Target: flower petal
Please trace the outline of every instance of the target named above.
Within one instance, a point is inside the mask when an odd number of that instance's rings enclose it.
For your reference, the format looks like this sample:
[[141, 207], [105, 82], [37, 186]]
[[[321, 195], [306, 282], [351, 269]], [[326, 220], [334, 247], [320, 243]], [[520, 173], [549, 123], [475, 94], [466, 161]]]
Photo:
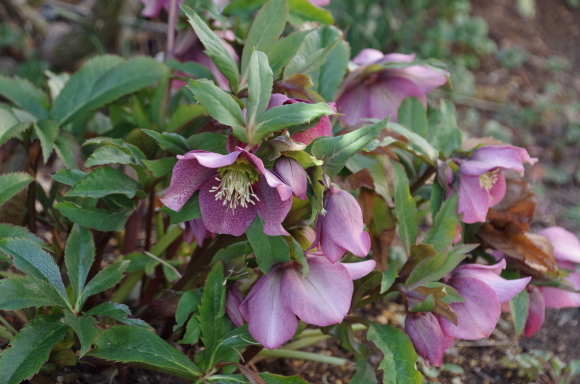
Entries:
[[554, 255], [558, 261], [568, 261], [576, 263], [580, 263], [580, 240], [572, 233], [561, 227], [555, 226], [543, 229], [537, 233], [549, 239], [554, 248]]
[[420, 91], [420, 95], [425, 95], [434, 89], [445, 84], [447, 81], [448, 72], [441, 72], [427, 66], [419, 65], [415, 65], [404, 68], [391, 68], [387, 69], [390, 77], [394, 77], [406, 80], [413, 83]]
[[170, 185], [164, 196], [160, 199], [163, 204], [174, 211], [179, 211], [191, 197], [195, 191], [199, 189], [202, 184], [215, 173], [214, 169], [208, 168], [199, 163], [195, 157], [190, 157], [182, 156], [177, 162], [173, 169]]
[[[547, 287], [543, 286], [538, 288], [544, 297], [546, 307], [553, 308], [565, 308], [580, 307], [580, 293], [565, 290], [553, 287]], [[575, 290], [580, 290], [580, 273], [576, 272], [571, 272], [564, 280], [572, 284]]]
[[442, 330], [448, 335], [458, 338], [469, 340], [475, 340], [489, 337], [498, 322], [501, 312], [500, 303], [493, 289], [483, 282], [475, 278], [469, 277], [457, 277], [448, 282], [465, 300], [464, 302], [454, 303], [449, 304], [452, 310], [456, 313], [458, 320], [457, 326], [445, 319], [441, 318], [439, 320]]
[[479, 176], [496, 168], [511, 169], [520, 172], [524, 171], [523, 163], [528, 163], [532, 164], [538, 159], [532, 159], [524, 148], [509, 146], [499, 146], [490, 145], [476, 149], [468, 160], [461, 164], [460, 169], [461, 173], [472, 176]]
[[183, 159], [195, 159], [202, 165], [209, 168], [218, 168], [233, 164], [238, 157], [242, 152], [240, 151], [235, 151], [225, 155], [220, 154], [206, 151], [195, 150], [188, 152], [182, 156], [177, 156], [178, 158]]
[[225, 309], [228, 316], [237, 327], [242, 326], [245, 322], [239, 307], [244, 300], [241, 292], [237, 286], [232, 286], [228, 288], [226, 296]]
[[279, 195], [276, 189], [269, 186], [264, 178], [260, 178], [256, 186], [256, 194], [259, 199], [256, 203], [256, 209], [258, 214], [264, 221], [264, 233], [271, 236], [276, 236], [283, 235], [288, 236], [289, 234], [282, 226], [281, 224], [290, 210], [292, 205], [292, 199], [281, 200]]
[[530, 337], [538, 331], [542, 326], [544, 322], [545, 316], [545, 303], [544, 298], [537, 286], [530, 285], [529, 296], [529, 305], [528, 316], [526, 320], [524, 333], [526, 337]]
[[190, 220], [186, 222], [186, 227], [184, 233], [184, 238], [186, 242], [191, 243], [195, 239], [199, 246], [203, 248], [203, 242], [210, 234], [204, 224], [202, 218], [195, 218], [197, 219]]
[[275, 171], [282, 181], [291, 187], [294, 195], [302, 200], [306, 200], [306, 195], [308, 183], [307, 174], [302, 165], [292, 158], [286, 157], [280, 157], [276, 162], [274, 166]]
[[325, 257], [312, 257], [307, 259], [311, 271], [305, 278], [297, 268], [285, 268], [281, 285], [281, 295], [282, 301], [287, 308], [294, 313], [304, 322], [320, 326], [327, 326], [333, 324], [340, 323], [348, 313], [350, 307], [353, 290], [352, 280], [347, 270], [339, 263], [332, 264]]
[[405, 320], [405, 331], [409, 336], [417, 352], [427, 361], [438, 367], [441, 365], [444, 353], [454, 342], [454, 338], [444, 333], [435, 315], [429, 312], [419, 312], [417, 313], [408, 313]]
[[381, 51], [374, 49], [370, 48], [366, 48], [359, 52], [352, 60], [352, 62], [360, 66], [364, 66], [373, 64], [381, 60], [385, 55]]
[[459, 189], [458, 193], [459, 197], [458, 204], [458, 213], [463, 214], [462, 221], [469, 224], [477, 222], [485, 222], [487, 213], [489, 209], [491, 202], [490, 194], [485, 188], [481, 186], [479, 176], [460, 175]]
[[374, 260], [368, 260], [364, 261], [351, 263], [339, 263], [346, 268], [352, 280], [356, 280], [365, 276], [374, 270], [376, 263]]
[[295, 315], [288, 309], [284, 306], [280, 296], [281, 283], [283, 270], [276, 270], [261, 278], [254, 286], [240, 307], [241, 310], [249, 324], [249, 331], [254, 338], [266, 348], [270, 349], [274, 349], [291, 339], [297, 330], [298, 322]]
[[240, 148], [237, 150], [241, 150], [248, 159], [251, 160], [270, 186], [274, 188], [278, 191], [280, 198], [284, 201], [288, 199], [292, 196], [292, 188], [284, 183], [275, 175], [270, 171], [265, 168], [263, 163], [261, 159], [254, 155]]
[[233, 210], [229, 209], [228, 205], [223, 204], [224, 200], [216, 200], [215, 194], [218, 192], [209, 192], [213, 187], [217, 187], [220, 183], [216, 178], [217, 176], [209, 178], [200, 188], [199, 200], [201, 213], [203, 221], [208, 231], [215, 233], [222, 233], [235, 236], [239, 236], [243, 234], [254, 220], [256, 213], [256, 207], [250, 204], [245, 208], [239, 205]]

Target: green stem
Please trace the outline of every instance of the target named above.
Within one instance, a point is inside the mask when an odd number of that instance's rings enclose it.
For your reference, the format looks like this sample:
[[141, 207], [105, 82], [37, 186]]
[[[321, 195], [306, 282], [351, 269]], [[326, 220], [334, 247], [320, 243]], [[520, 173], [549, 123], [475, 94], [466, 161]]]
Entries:
[[319, 354], [301, 351], [297, 351], [282, 349], [278, 349], [272, 350], [262, 349], [258, 354], [258, 356], [269, 357], [288, 358], [306, 360], [319, 362], [333, 365], [342, 366], [346, 365], [349, 361], [349, 360], [332, 356], [323, 355]]
[[5, 328], [1, 326], [0, 327], [0, 339], [10, 340], [13, 338], [13, 334], [11, 333]]
[[14, 334], [17, 334], [18, 332], [11, 324], [2, 317], [0, 315], [0, 322], [2, 322], [8, 330]]
[[421, 177], [410, 187], [410, 190], [411, 194], [415, 193], [420, 187], [424, 185], [427, 180], [434, 174], [437, 168], [434, 166], [429, 166], [425, 171]]

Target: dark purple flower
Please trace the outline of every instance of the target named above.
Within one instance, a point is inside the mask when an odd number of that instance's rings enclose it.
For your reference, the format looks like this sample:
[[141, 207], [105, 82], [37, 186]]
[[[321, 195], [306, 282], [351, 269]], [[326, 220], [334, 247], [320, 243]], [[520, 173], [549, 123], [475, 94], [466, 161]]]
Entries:
[[418, 354], [424, 358], [427, 364], [431, 363], [438, 367], [441, 365], [444, 353], [454, 342], [454, 337], [445, 334], [442, 329], [436, 315], [430, 312], [417, 312], [413, 313], [408, 313], [405, 320], [405, 331], [409, 336]]
[[222, 233], [238, 236], [245, 232], [257, 214], [264, 220], [264, 233], [273, 236], [289, 234], [281, 225], [291, 206], [292, 188], [283, 182], [275, 175], [264, 167], [263, 163], [259, 158], [239, 147], [237, 150], [226, 155], [196, 150], [177, 156], [178, 161], [173, 170], [170, 186], [161, 200], [166, 206], [178, 212], [191, 197], [195, 191], [199, 190], [199, 201], [203, 222], [208, 231], [215, 233]]

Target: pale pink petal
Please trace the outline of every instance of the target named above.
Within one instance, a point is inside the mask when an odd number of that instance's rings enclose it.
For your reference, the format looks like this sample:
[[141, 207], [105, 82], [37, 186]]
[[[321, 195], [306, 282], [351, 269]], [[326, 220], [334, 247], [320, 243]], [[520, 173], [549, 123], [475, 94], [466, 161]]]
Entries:
[[273, 93], [270, 98], [269, 105], [268, 103], [267, 109], [283, 105], [285, 102], [289, 100], [289, 99], [286, 95], [277, 93]]
[[274, 166], [274, 170], [281, 180], [291, 187], [295, 196], [302, 200], [306, 199], [306, 195], [308, 183], [307, 173], [299, 162], [291, 158], [285, 157], [280, 157], [276, 162]]
[[490, 206], [494, 206], [498, 204], [502, 200], [505, 195], [506, 191], [506, 183], [505, 178], [501, 171], [499, 171], [496, 176], [497, 178], [489, 191], [490, 201]]
[[469, 340], [475, 340], [489, 337], [496, 325], [499, 319], [501, 311], [499, 300], [493, 289], [483, 282], [475, 278], [469, 277], [457, 277], [448, 282], [465, 300], [464, 302], [454, 303], [449, 304], [452, 310], [456, 313], [458, 320], [458, 326], [443, 318], [439, 319], [442, 330], [448, 335], [458, 338]]
[[528, 316], [526, 320], [524, 333], [526, 337], [530, 337], [538, 331], [542, 326], [544, 322], [545, 316], [545, 301], [543, 296], [539, 289], [536, 286], [530, 285], [529, 292], [529, 305]]
[[380, 51], [375, 49], [367, 48], [359, 52], [352, 60], [352, 62], [360, 66], [364, 66], [374, 64], [383, 59], [385, 55]]
[[352, 280], [356, 280], [365, 276], [374, 270], [376, 263], [374, 260], [368, 260], [366, 261], [357, 262], [351, 263], [341, 263], [343, 267], [345, 267], [350, 275]]
[[141, 12], [141, 16], [150, 18], [157, 17], [162, 8], [170, 1], [168, 0], [141, 0], [145, 7], [144, 8]]
[[348, 313], [350, 307], [353, 290], [352, 280], [347, 270], [339, 263], [332, 264], [324, 257], [312, 257], [307, 259], [310, 271], [306, 278], [297, 268], [285, 268], [282, 280], [280, 296], [286, 308], [293, 312], [304, 322], [320, 326], [327, 326], [333, 324], [340, 323]]
[[295, 315], [283, 304], [280, 294], [282, 276], [281, 275], [282, 271], [277, 269], [265, 276], [261, 277], [259, 281], [254, 285], [248, 296], [241, 305], [240, 308], [249, 324], [249, 331], [254, 338], [266, 348], [270, 349], [274, 349], [291, 339], [297, 330], [298, 322]]
[[191, 197], [195, 191], [199, 189], [202, 184], [209, 178], [216, 173], [214, 169], [208, 168], [200, 164], [196, 158], [188, 158], [183, 155], [177, 162], [173, 169], [170, 185], [164, 196], [160, 199], [163, 204], [174, 211], [179, 211]]
[[331, 0], [309, 0], [311, 3], [317, 6], [321, 7], [329, 5]]
[[195, 159], [202, 165], [209, 168], [218, 168], [233, 164], [241, 153], [241, 151], [232, 152], [226, 155], [211, 152], [196, 150], [185, 153], [184, 155], [178, 155], [177, 158], [182, 160]]
[[458, 207], [458, 213], [463, 215], [461, 220], [465, 223], [485, 222], [487, 213], [491, 203], [489, 192], [481, 185], [479, 176], [472, 176], [462, 175], [460, 178], [458, 196], [459, 194]]
[[268, 184], [269, 185], [277, 190], [281, 199], [285, 201], [292, 196], [292, 188], [283, 182], [275, 175], [270, 171], [266, 169], [261, 159], [254, 155], [246, 151], [239, 147], [238, 150], [242, 151], [247, 158], [252, 161], [258, 170], [262, 175], [265, 179]]
[[256, 190], [255, 192], [259, 199], [256, 203], [257, 212], [264, 221], [264, 233], [271, 236], [276, 236], [283, 235], [288, 236], [289, 234], [283, 227], [281, 224], [290, 210], [292, 203], [292, 199], [281, 200], [279, 195], [276, 189], [269, 186], [267, 182], [262, 178], [255, 185]]
[[524, 171], [523, 162], [533, 164], [537, 159], [531, 159], [525, 149], [511, 146], [495, 146], [491, 145], [476, 149], [468, 160], [461, 164], [460, 169], [461, 174], [473, 176], [479, 176], [496, 168], [511, 169], [520, 172]]
[[209, 179], [201, 186], [199, 197], [200, 209], [204, 224], [209, 232], [227, 234], [235, 236], [239, 236], [243, 234], [253, 221], [256, 215], [256, 207], [250, 204], [245, 208], [239, 205], [233, 210], [229, 208], [227, 204], [223, 204], [225, 200], [216, 200], [215, 195], [218, 192], [209, 192], [213, 187], [217, 187], [220, 183], [216, 178], [217, 176]]
[[[539, 286], [538, 288], [544, 297], [546, 307], [553, 308], [565, 308], [580, 307], [580, 293], [552, 287]], [[571, 284], [575, 290], [580, 290], [580, 273], [576, 272], [573, 272], [563, 279]]]
[[227, 289], [225, 307], [226, 313], [233, 323], [238, 327], [245, 323], [244, 318], [240, 310], [240, 306], [244, 299], [241, 292], [237, 286], [232, 286]]
[[580, 240], [572, 233], [561, 227], [553, 226], [544, 229], [538, 232], [538, 234], [547, 238], [552, 244], [554, 248], [554, 255], [558, 261], [568, 261], [576, 263], [580, 263]]
[[414, 84], [419, 88], [422, 95], [424, 95], [430, 92], [434, 89], [443, 85], [447, 82], [447, 77], [449, 73], [445, 71], [441, 72], [427, 66], [417, 65], [401, 68], [391, 68], [387, 69], [389, 77], [405, 79]]
[[438, 367], [441, 365], [444, 353], [454, 342], [454, 337], [444, 334], [435, 315], [429, 312], [420, 312], [416, 313], [408, 313], [405, 320], [405, 331], [409, 336], [418, 354], [422, 356], [427, 361]]
[[407, 55], [408, 54], [395, 53], [385, 54], [384, 56], [380, 61], [381, 63], [400, 62], [413, 62], [415, 58], [415, 54], [411, 54]]

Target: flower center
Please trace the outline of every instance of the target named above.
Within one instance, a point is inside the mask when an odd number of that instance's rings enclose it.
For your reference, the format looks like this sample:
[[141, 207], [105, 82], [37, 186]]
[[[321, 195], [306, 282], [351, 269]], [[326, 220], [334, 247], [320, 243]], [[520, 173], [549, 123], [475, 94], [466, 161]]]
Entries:
[[479, 176], [479, 178], [480, 186], [487, 190], [488, 191], [492, 190], [491, 189], [495, 184], [498, 180], [498, 175], [499, 169], [495, 169], [493, 170], [485, 173]]
[[209, 190], [215, 193], [215, 201], [223, 200], [223, 205], [227, 205], [233, 212], [239, 205], [244, 208], [248, 207], [248, 202], [255, 206], [255, 201], [260, 201], [254, 192], [252, 186], [258, 180], [258, 176], [254, 168], [244, 159], [239, 159], [238, 161], [228, 166], [224, 167], [218, 169], [219, 176], [214, 178], [221, 183]]

